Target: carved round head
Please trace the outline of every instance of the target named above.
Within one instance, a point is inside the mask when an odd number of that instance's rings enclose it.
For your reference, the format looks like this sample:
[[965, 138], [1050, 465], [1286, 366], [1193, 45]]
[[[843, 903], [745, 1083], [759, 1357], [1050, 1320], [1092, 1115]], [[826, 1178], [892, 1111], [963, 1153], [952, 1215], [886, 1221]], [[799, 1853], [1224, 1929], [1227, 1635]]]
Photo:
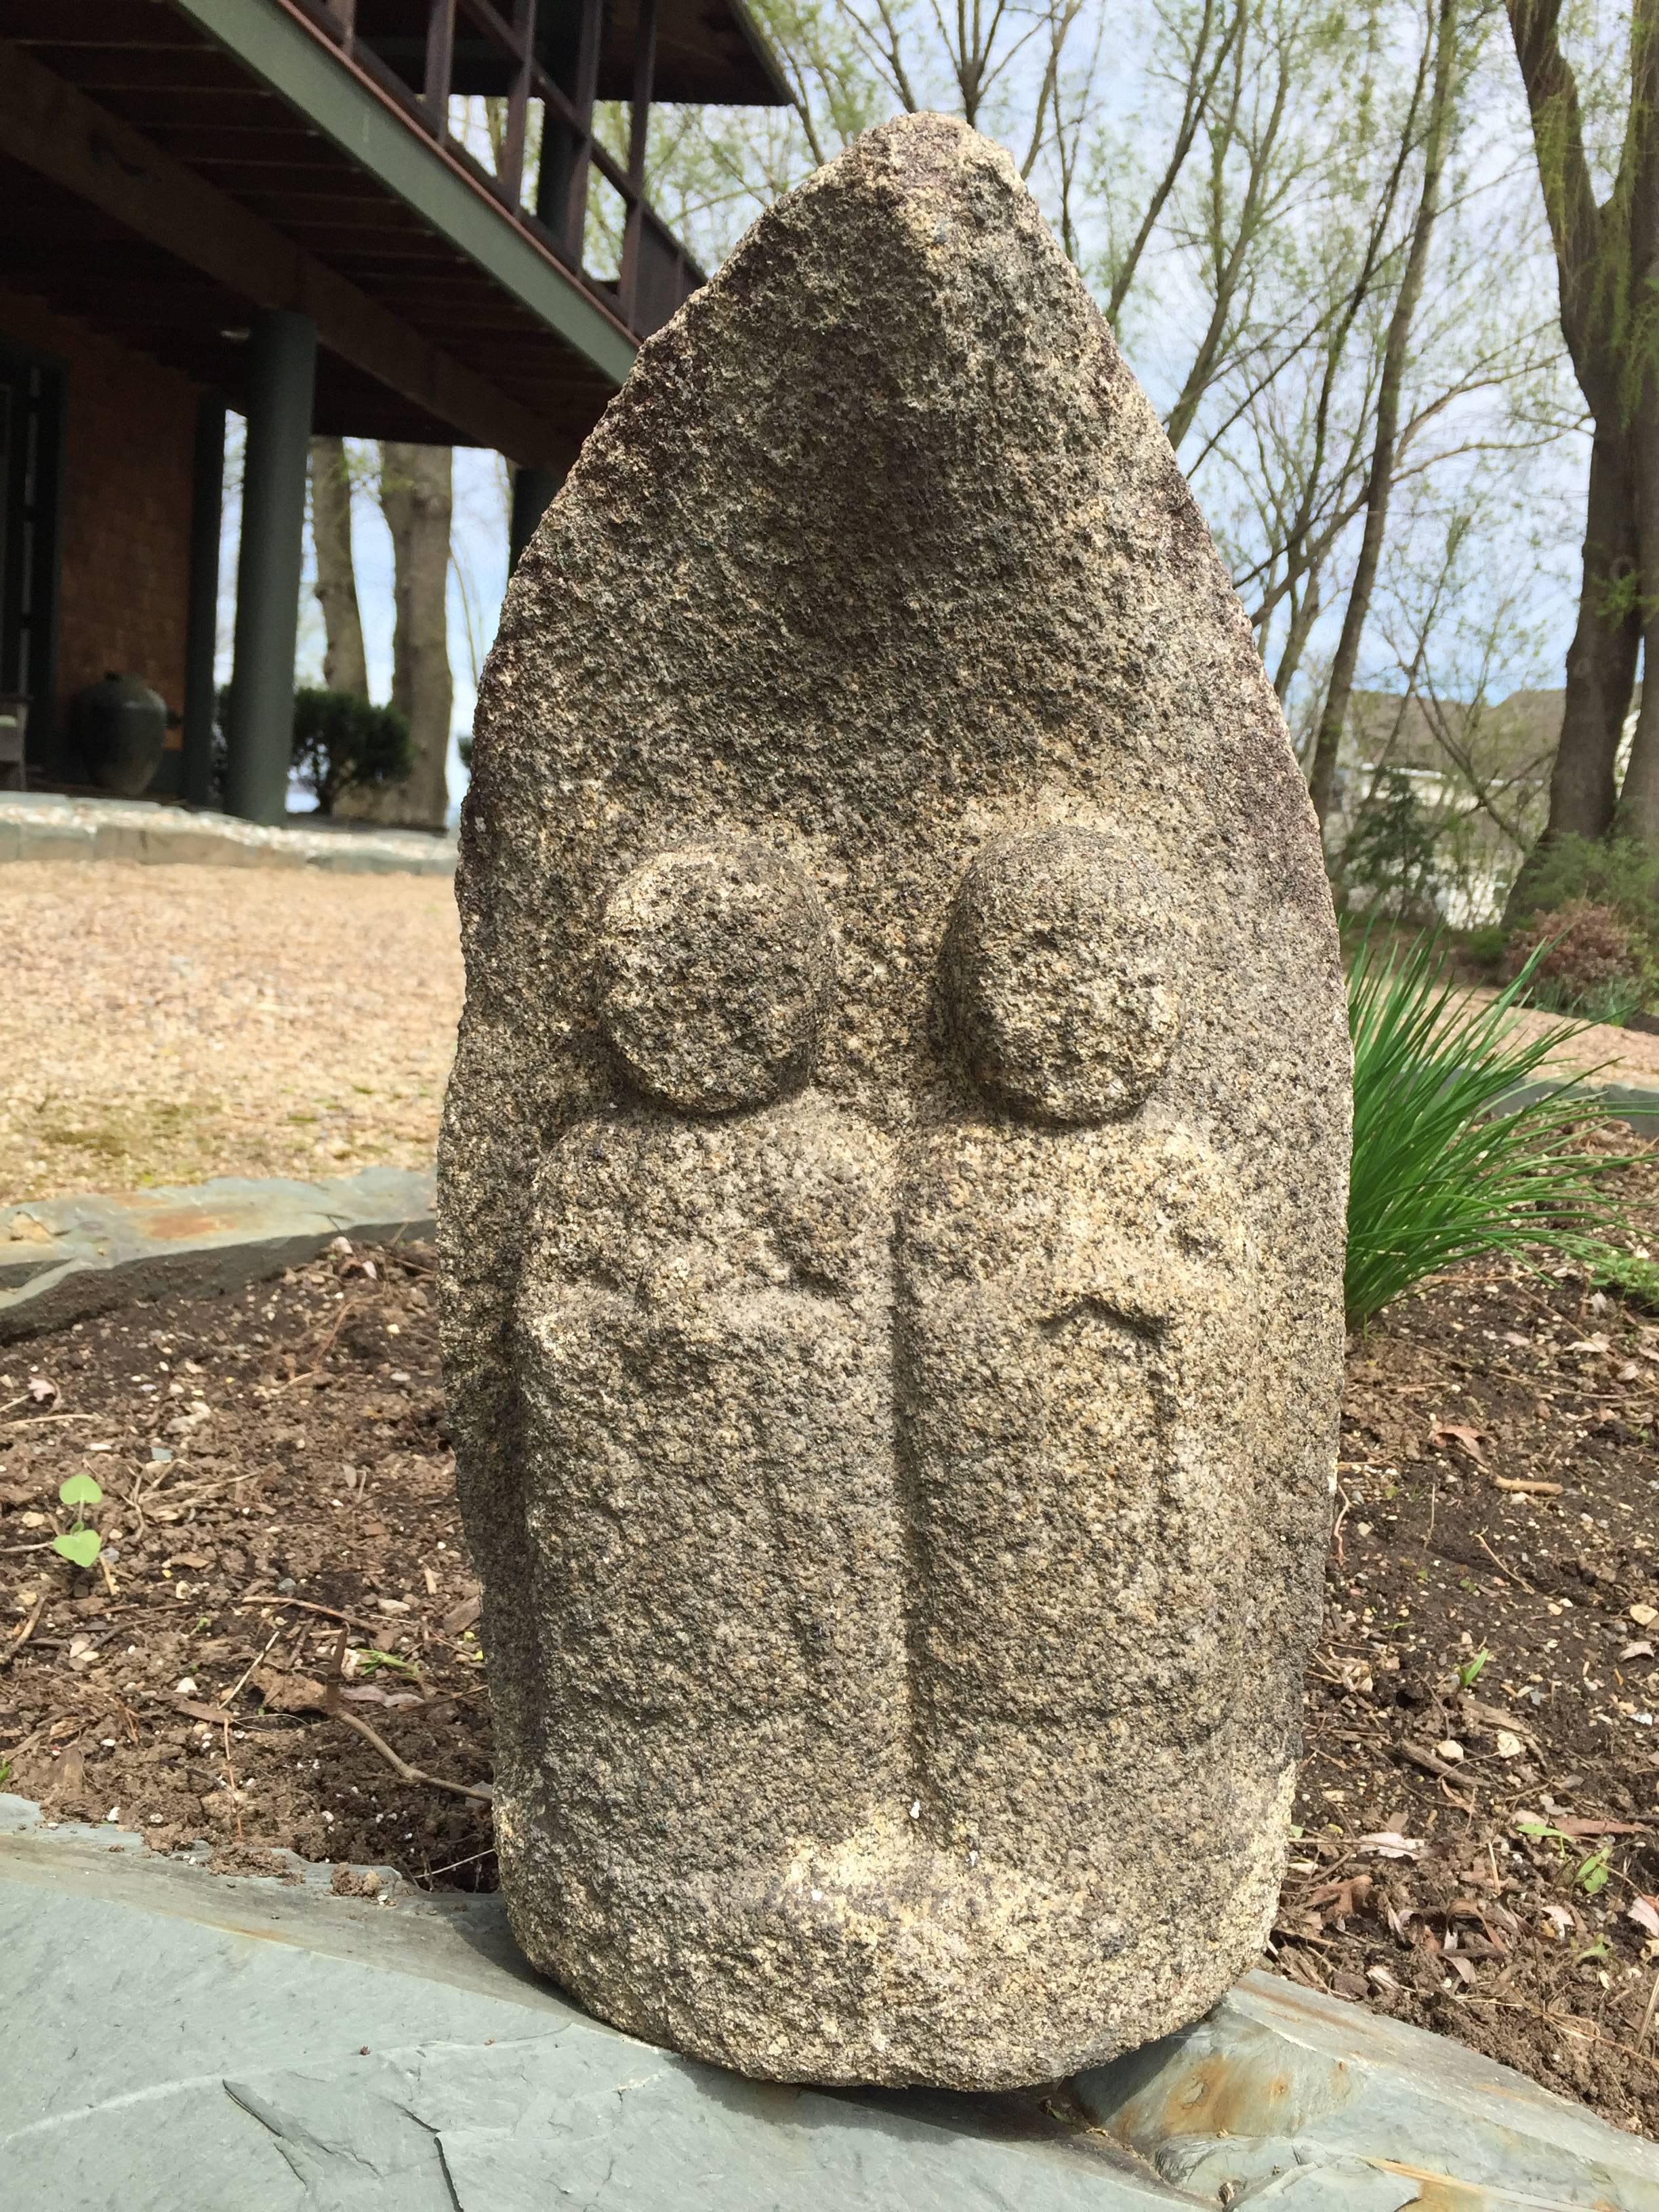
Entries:
[[1177, 997], [1165, 979], [1164, 946], [1171, 918], [1169, 891], [1158, 871], [1143, 854], [1099, 832], [1059, 824], [997, 842], [974, 862], [959, 889], [949, 919], [941, 957], [945, 1005], [959, 1046], [974, 1079], [1003, 1104], [1031, 1119], [1076, 1125], [1121, 1117], [1142, 1103], [1168, 1060], [1178, 1026]]
[[816, 890], [797, 867], [763, 846], [702, 845], [666, 852], [642, 864], [618, 884], [606, 902], [599, 945], [599, 1013], [604, 1027], [630, 1077], [640, 1087], [681, 1110], [716, 1115], [771, 1101], [805, 1080], [822, 1033], [835, 975], [828, 915]]

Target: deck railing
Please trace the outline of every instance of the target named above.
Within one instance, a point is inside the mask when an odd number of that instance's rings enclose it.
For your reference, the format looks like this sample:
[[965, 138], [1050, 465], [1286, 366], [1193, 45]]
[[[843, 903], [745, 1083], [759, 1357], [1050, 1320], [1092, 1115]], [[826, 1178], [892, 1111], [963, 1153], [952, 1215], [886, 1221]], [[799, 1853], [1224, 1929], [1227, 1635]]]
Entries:
[[[626, 167], [596, 137], [593, 123], [605, 0], [580, 0], [574, 61], [562, 84], [537, 57], [537, 0], [425, 0], [398, 14], [416, 23], [424, 5], [424, 40], [386, 38], [374, 27], [386, 10], [374, 0], [278, 0], [330, 40], [346, 64], [394, 100], [410, 125], [468, 172], [514, 222], [526, 230], [637, 337], [661, 327], [704, 275], [643, 196], [643, 171], [655, 58], [657, 0], [640, 0]], [[494, 169], [481, 163], [449, 127], [459, 21], [475, 71], [480, 46], [505, 86], [504, 122]], [[614, 283], [588, 272], [582, 264], [591, 180], [596, 171], [617, 193], [625, 211], [619, 276]], [[524, 200], [530, 103], [542, 103], [542, 132], [532, 204]], [[413, 70], [404, 74], [384, 57], [387, 46], [413, 46]]]

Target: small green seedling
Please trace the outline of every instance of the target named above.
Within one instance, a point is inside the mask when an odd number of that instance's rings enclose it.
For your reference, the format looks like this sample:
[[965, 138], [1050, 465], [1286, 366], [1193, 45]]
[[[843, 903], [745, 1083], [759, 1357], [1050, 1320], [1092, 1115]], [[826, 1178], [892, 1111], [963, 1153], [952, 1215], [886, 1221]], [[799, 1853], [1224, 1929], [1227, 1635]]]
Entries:
[[418, 1678], [418, 1668], [414, 1662], [398, 1655], [374, 1648], [359, 1649], [356, 1654], [355, 1671], [359, 1674], [368, 1675], [387, 1667], [412, 1678]]
[[1577, 1869], [1574, 1877], [1575, 1885], [1589, 1896], [1595, 1896], [1607, 1886], [1610, 1871], [1610, 1845], [1604, 1844], [1586, 1856]]
[[[1571, 1886], [1582, 1890], [1587, 1896], [1595, 1897], [1607, 1886], [1610, 1874], [1611, 1845], [1605, 1843], [1580, 1859], [1571, 1877]], [[1577, 1850], [1579, 1840], [1551, 1822], [1529, 1820], [1516, 1823], [1516, 1833], [1553, 1844], [1559, 1857]]]
[[1461, 1688], [1466, 1691], [1472, 1689], [1492, 1656], [1490, 1650], [1483, 1646], [1458, 1667], [1457, 1677]]
[[3, 1787], [10, 1780], [12, 1771], [12, 1764], [9, 1758], [0, 1759], [0, 1787]]
[[1534, 1839], [1551, 1841], [1556, 1844], [1558, 1856], [1563, 1847], [1574, 1840], [1564, 1832], [1549, 1821], [1530, 1820], [1516, 1822], [1516, 1832]]
[[58, 1496], [63, 1504], [76, 1511], [72, 1528], [53, 1538], [51, 1547], [75, 1565], [88, 1570], [99, 1560], [102, 1541], [97, 1531], [87, 1526], [80, 1509], [101, 1504], [104, 1493], [95, 1480], [83, 1472], [70, 1476], [59, 1486]]

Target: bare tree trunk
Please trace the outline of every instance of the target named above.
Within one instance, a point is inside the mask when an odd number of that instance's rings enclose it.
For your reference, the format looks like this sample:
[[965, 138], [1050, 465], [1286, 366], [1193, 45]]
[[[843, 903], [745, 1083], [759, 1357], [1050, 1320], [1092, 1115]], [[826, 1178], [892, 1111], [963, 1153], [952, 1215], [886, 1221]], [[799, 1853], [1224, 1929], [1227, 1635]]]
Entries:
[[[1250, 251], [1267, 221], [1274, 194], [1273, 166], [1294, 88], [1292, 58], [1282, 41], [1273, 56], [1276, 78], [1271, 107], [1265, 125], [1245, 127], [1241, 119], [1245, 100], [1247, 64], [1242, 40], [1233, 50], [1231, 85], [1225, 114], [1211, 124], [1211, 235], [1208, 240], [1211, 312], [1208, 325], [1164, 428], [1171, 447], [1179, 449], [1223, 361], [1236, 301], [1249, 269]], [[1247, 148], [1247, 176], [1232, 235], [1227, 235], [1223, 181], [1226, 152], [1236, 143]]]
[[1291, 617], [1280, 656], [1273, 677], [1273, 687], [1282, 706], [1286, 702], [1321, 611], [1322, 599], [1319, 568], [1314, 566], [1307, 572], [1306, 581], [1299, 599], [1292, 599]]
[[1633, 605], [1620, 616], [1620, 604], [1632, 599], [1639, 553], [1627, 444], [1614, 425], [1597, 433], [1592, 445], [1578, 617], [1566, 662], [1566, 690], [1562, 733], [1552, 777], [1548, 838], [1571, 835], [1593, 839], [1603, 836], [1613, 824], [1616, 807], [1615, 760], [1635, 675], [1641, 631]]
[[[1659, 535], [1638, 507], [1658, 471], [1645, 460], [1655, 398], [1651, 362], [1637, 357], [1652, 341], [1644, 317], [1626, 312], [1654, 265], [1656, 192], [1659, 192], [1659, 0], [1634, 0], [1632, 24], [1632, 95], [1618, 178], [1607, 202], [1597, 205], [1585, 151], [1577, 84], [1559, 43], [1561, 0], [1506, 0], [1513, 40], [1531, 112], [1540, 175], [1557, 261], [1562, 328], [1595, 430], [1592, 450], [1578, 623], [1567, 661], [1563, 730], [1552, 778], [1550, 816], [1538, 852], [1562, 836], [1602, 836], [1615, 822], [1614, 760], [1632, 690], [1644, 602], [1654, 642], [1650, 584], [1644, 581], [1644, 556], [1659, 556]], [[1659, 842], [1659, 732], [1650, 727], [1626, 782], [1633, 833]], [[1510, 895], [1506, 920], [1525, 914], [1533, 870], [1530, 857]]]
[[393, 546], [395, 609], [392, 702], [409, 720], [415, 763], [410, 776], [398, 785], [343, 794], [339, 811], [402, 826], [441, 829], [447, 811], [447, 762], [453, 690], [447, 646], [447, 600], [452, 512], [452, 453], [447, 447], [387, 441], [382, 443], [380, 495]]
[[1423, 180], [1405, 268], [1385, 338], [1361, 546], [1332, 666], [1310, 769], [1310, 796], [1322, 830], [1330, 813], [1341, 735], [1349, 709], [1361, 642], [1369, 615], [1385, 538], [1397, 451], [1402, 392], [1413, 327], [1423, 290], [1433, 230], [1438, 213], [1453, 96], [1457, 0], [1439, 0], [1432, 88], [1425, 137]]
[[1115, 270], [1104, 315], [1115, 330], [1123, 303], [1133, 283], [1146, 248], [1181, 175], [1235, 41], [1243, 37], [1246, 10], [1242, 0], [1235, 0], [1213, 59], [1208, 53], [1217, 0], [1204, 0], [1202, 16], [1194, 37], [1183, 91], [1183, 111], [1164, 170], [1146, 205], [1136, 234], [1121, 264]]
[[[1616, 822], [1619, 830], [1659, 848], [1659, 681], [1655, 680], [1659, 666], [1659, 422], [1654, 412], [1659, 402], [1650, 390], [1644, 398], [1640, 419], [1632, 426], [1632, 469], [1638, 525], [1638, 572], [1641, 586], [1636, 611], [1626, 619], [1625, 629], [1632, 634], [1639, 623], [1644, 681], [1631, 754], [1618, 804]], [[1628, 678], [1618, 696], [1626, 710], [1633, 686]], [[1627, 648], [1633, 678], [1635, 653], [1633, 635]], [[1620, 731], [1614, 729], [1614, 746]]]
[[366, 658], [353, 560], [350, 481], [343, 441], [339, 437], [313, 436], [310, 441], [309, 462], [316, 575], [313, 592], [322, 609], [325, 632], [323, 677], [327, 690], [368, 696]]
[[1659, 848], [1659, 335], [1654, 319], [1659, 299], [1659, 0], [1638, 0], [1632, 22], [1632, 107], [1633, 137], [1626, 153], [1630, 178], [1630, 266], [1632, 298], [1649, 304], [1631, 309], [1632, 342], [1621, 401], [1629, 448], [1637, 531], [1636, 608], [1630, 620], [1641, 625], [1644, 683], [1633, 742], [1618, 808], [1617, 827], [1652, 847]]

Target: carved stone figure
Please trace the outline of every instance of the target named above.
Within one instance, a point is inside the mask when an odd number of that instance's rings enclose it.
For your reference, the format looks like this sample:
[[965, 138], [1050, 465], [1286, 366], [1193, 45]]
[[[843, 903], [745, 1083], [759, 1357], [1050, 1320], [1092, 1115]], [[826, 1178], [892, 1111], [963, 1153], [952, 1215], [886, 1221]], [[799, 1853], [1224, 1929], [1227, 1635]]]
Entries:
[[923, 115], [873, 131], [771, 211], [641, 356], [517, 569], [482, 690], [459, 881], [469, 987], [440, 1161], [446, 1350], [463, 1506], [484, 1591], [502, 1881], [529, 1957], [618, 2026], [764, 2077], [1000, 2087], [1058, 2077], [1196, 2018], [1255, 1954], [1276, 1897], [1334, 1463], [1348, 1072], [1340, 970], [1316, 826], [1247, 626], [1152, 411], [1005, 155], [957, 124]]
[[[658, 1874], [615, 1849], [623, 1835], [701, 1832], [707, 1849], [696, 1870], [757, 1943], [765, 1940], [769, 1891], [805, 1838], [852, 1834], [872, 1804], [893, 1803], [907, 1786], [902, 1563], [891, 1474], [890, 1142], [821, 1097], [801, 1096], [834, 977], [827, 914], [800, 871], [763, 848], [700, 846], [662, 854], [626, 877], [607, 901], [598, 959], [599, 1018], [638, 1097], [560, 1133], [535, 1184], [519, 1302], [526, 1541], [549, 1700], [540, 1755], [551, 1772], [607, 1776], [604, 1795], [571, 1799], [564, 1818], [586, 1826], [578, 1890], [602, 1867], [609, 1910], [641, 1961], [672, 1974], [672, 1948], [656, 1930]], [[562, 1852], [546, 1863], [556, 1889], [574, 1872]]]

